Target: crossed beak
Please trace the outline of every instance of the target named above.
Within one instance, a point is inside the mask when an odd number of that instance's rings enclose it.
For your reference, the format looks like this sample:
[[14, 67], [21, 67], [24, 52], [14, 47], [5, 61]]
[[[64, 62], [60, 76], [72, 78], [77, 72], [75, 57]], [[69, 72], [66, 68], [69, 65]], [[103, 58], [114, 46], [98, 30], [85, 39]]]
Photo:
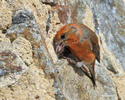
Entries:
[[54, 42], [54, 47], [55, 51], [57, 54], [57, 56], [60, 56], [64, 50], [65, 45], [64, 40], [61, 40], [57, 42]]

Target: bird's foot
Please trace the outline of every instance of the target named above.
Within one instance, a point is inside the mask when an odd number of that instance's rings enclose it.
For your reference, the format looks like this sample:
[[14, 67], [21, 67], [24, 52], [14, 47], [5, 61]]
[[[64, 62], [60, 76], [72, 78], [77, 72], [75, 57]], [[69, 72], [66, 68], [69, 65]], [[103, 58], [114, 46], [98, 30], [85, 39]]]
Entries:
[[84, 64], [82, 61], [81, 62], [77, 62], [76, 65], [78, 68], [81, 68]]
[[69, 62], [73, 64], [77, 64], [77, 62], [75, 60], [68, 57], [63, 57], [69, 61], [67, 62]]

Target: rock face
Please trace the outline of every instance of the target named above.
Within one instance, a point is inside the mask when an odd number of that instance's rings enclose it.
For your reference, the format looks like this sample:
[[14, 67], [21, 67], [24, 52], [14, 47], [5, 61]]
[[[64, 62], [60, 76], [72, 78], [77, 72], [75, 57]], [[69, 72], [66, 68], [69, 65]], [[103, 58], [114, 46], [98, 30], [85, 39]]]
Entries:
[[[125, 54], [124, 27], [125, 23], [124, 19], [125, 15], [124, 14], [125, 8], [124, 6], [125, 2], [121, 0], [109, 0], [107, 1], [97, 0], [48, 0], [2, 0], [0, 3], [0, 42], [0, 100], [65, 100], [84, 100], [124, 100], [125, 98], [124, 83], [125, 79], [124, 68], [125, 70], [124, 61]], [[84, 23], [94, 31], [96, 32], [100, 41], [101, 55], [101, 63], [96, 62], [95, 70], [97, 87], [94, 89], [91, 81], [80, 69], [73, 66], [69, 65], [67, 61], [62, 59], [60, 61], [57, 57], [53, 49], [52, 41], [56, 33], [61, 26], [67, 23]]]
[[[87, 77], [85, 75], [82, 71], [83, 70], [78, 69], [74, 67], [70, 66], [67, 65], [66, 60], [65, 62], [66, 63], [61, 65], [63, 66], [60, 66], [60, 65], [57, 67], [61, 67], [61, 71], [60, 69], [59, 76], [61, 77], [59, 77], [62, 82], [62, 86], [64, 91], [64, 95], [66, 96], [68, 100], [118, 100], [117, 94], [116, 92], [115, 85], [112, 80], [112, 79], [106, 70], [103, 66], [99, 65], [96, 66], [96, 81], [97, 87], [94, 89], [93, 85], [90, 79]], [[63, 61], [62, 64], [63, 62], [64, 63]]]
[[[8, 85], [12, 85], [10, 84], [14, 83], [21, 77], [22, 73], [24, 73], [28, 68], [20, 57], [17, 53], [17, 52], [13, 47], [10, 41], [8, 41], [10, 40], [6, 38], [5, 35], [0, 33], [1, 40], [0, 45], [0, 75], [1, 77], [0, 82], [1, 80], [0, 84], [0, 88], [1, 87]], [[2, 77], [4, 75], [7, 77]]]

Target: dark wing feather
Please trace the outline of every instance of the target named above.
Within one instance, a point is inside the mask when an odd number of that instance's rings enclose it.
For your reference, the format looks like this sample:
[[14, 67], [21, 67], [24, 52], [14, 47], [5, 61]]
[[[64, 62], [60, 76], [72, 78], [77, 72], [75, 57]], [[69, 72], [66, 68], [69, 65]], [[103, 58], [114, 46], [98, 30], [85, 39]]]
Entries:
[[98, 39], [97, 36], [92, 36], [94, 37], [90, 38], [92, 45], [92, 50], [95, 55], [96, 58], [99, 63], [100, 63], [100, 48], [98, 43]]

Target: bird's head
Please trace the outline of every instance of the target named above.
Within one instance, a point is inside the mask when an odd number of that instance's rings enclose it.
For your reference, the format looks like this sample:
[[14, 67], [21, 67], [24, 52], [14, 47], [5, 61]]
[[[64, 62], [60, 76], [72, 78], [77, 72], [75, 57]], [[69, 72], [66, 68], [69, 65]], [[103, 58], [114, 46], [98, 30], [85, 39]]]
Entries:
[[56, 53], [57, 53], [58, 57], [65, 49], [67, 49], [70, 45], [77, 44], [80, 38], [80, 33], [79, 35], [80, 31], [79, 33], [80, 29], [79, 28], [76, 24], [68, 24], [64, 26], [63, 26], [57, 33], [54, 38], [53, 43], [54, 48]]

